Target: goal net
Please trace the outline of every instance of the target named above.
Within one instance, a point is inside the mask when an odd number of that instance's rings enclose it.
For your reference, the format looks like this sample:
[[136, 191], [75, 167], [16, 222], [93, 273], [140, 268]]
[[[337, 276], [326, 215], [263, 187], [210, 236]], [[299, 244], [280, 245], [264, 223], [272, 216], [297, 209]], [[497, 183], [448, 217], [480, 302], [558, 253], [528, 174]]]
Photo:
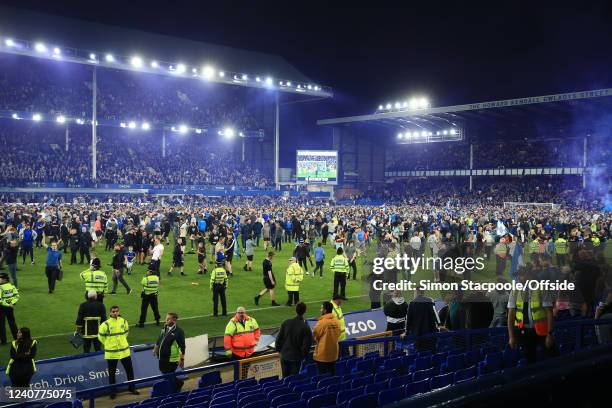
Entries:
[[503, 205], [504, 209], [530, 208], [548, 209], [553, 210], [559, 210], [562, 206], [559, 204], [550, 203], [518, 202], [504, 202]]

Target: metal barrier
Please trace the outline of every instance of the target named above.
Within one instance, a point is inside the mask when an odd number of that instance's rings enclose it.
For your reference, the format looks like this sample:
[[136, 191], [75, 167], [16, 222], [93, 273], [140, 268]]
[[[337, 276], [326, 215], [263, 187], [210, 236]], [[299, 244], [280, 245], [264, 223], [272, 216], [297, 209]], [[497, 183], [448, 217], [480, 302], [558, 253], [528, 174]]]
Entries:
[[[393, 350], [393, 344], [391, 344], [386, 342], [382, 343], [372, 343], [358, 344], [354, 347], [352, 356], [361, 357], [369, 353], [378, 352], [380, 356], [384, 356]], [[380, 333], [359, 337], [356, 339], [358, 340], [379, 339], [385, 337], [389, 337], [393, 335], [391, 331]]]
[[279, 378], [282, 377], [282, 373], [280, 361], [280, 353], [274, 353], [250, 358], [238, 361], [238, 379], [255, 378], [258, 380], [263, 378], [277, 375]]

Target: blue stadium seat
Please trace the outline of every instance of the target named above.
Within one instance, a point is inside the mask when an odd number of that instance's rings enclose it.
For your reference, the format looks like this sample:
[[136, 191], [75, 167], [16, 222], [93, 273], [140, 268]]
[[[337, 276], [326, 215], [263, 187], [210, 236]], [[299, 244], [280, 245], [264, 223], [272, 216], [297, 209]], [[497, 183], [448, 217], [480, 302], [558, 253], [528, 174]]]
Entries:
[[446, 360], [448, 356], [448, 352], [440, 352], [442, 353], [437, 353], [432, 356], [432, 360], [431, 361], [432, 367], [437, 368], [439, 368]]
[[356, 366], [352, 369], [353, 372], [360, 371], [362, 371], [366, 373], [370, 373], [374, 371], [376, 369], [375, 364], [376, 360], [374, 359], [368, 359], [357, 362]]
[[270, 405], [269, 405], [268, 401], [264, 398], [265, 399], [253, 401], [243, 405], [238, 404], [238, 408], [269, 408]]
[[234, 401], [235, 404], [236, 400], [236, 395], [222, 395], [224, 396], [215, 397], [211, 400], [210, 405], [216, 405], [226, 403], [230, 401]]
[[374, 380], [375, 384], [377, 382], [381, 382], [385, 380], [393, 378], [396, 375], [394, 370], [389, 370], [385, 371], [382, 371], [376, 374], [375, 375]]
[[299, 400], [294, 402], [293, 402], [279, 406], [278, 408], [308, 408], [308, 405], [306, 401]]
[[275, 387], [284, 386], [282, 378], [281, 380], [277, 380], [268, 382], [263, 384], [262, 386], [262, 390], [267, 390], [273, 387]]
[[284, 388], [280, 388], [269, 391], [266, 395], [268, 400], [272, 400], [275, 397], [286, 394], [292, 393], [291, 389], [288, 387], [282, 387]]
[[389, 386], [389, 380], [381, 382], [366, 385], [365, 388], [364, 393], [367, 394], [373, 393], [377, 393], [383, 390], [386, 390]]
[[329, 373], [324, 373], [326, 374], [315, 375], [310, 377], [310, 382], [314, 384], [318, 383], [320, 380], [326, 378], [331, 377], [331, 374]]
[[428, 369], [432, 367], [432, 356], [424, 356], [426, 357], [421, 357], [417, 358], [414, 362], [409, 368], [409, 372], [413, 372]]
[[452, 373], [447, 373], [449, 374], [444, 374], [435, 376], [431, 378], [431, 389], [438, 389], [446, 387], [453, 384], [454, 374]]
[[317, 374], [317, 368], [316, 363], [312, 363], [304, 366], [300, 372], [301, 373], [307, 374], [309, 376], [313, 376]]
[[351, 408], [376, 407], [378, 406], [378, 393], [370, 393], [363, 395], [354, 397], [350, 399], [348, 403], [347, 408]]
[[233, 398], [237, 397], [238, 393], [234, 390], [227, 390], [223, 390], [218, 392], [213, 392], [212, 399], [213, 400], [220, 398], [232, 397]]
[[297, 394], [298, 394], [305, 391], [309, 391], [317, 389], [317, 385], [315, 384], [309, 383], [307, 384], [302, 384], [295, 386], [291, 387], [292, 391], [293, 392]]
[[405, 390], [403, 386], [399, 387], [391, 388], [390, 389], [381, 391], [378, 397], [378, 405], [383, 406], [404, 399], [405, 395]]
[[234, 400], [230, 400], [232, 401], [213, 403], [215, 402], [212, 402], [210, 403], [209, 408], [236, 408], [236, 401]]
[[294, 382], [297, 381], [310, 378], [310, 376], [306, 374], [295, 374], [297, 375], [289, 376], [283, 379], [283, 383], [285, 384], [289, 384]]
[[238, 389], [237, 388], [238, 395], [251, 393], [258, 392], [262, 392], [262, 386], [260, 385], [255, 385], [253, 386], [245, 387]]
[[166, 396], [162, 396], [158, 397], [148, 398], [142, 401], [138, 404], [140, 406], [149, 404], [153, 403], [154, 405], [158, 405], [165, 397]]
[[235, 385], [235, 389], [239, 390], [240, 389], [247, 387], [256, 386], [257, 384], [257, 380], [254, 378], [249, 378], [249, 379], [238, 381]]
[[268, 405], [267, 402], [266, 396], [262, 393], [257, 393], [259, 394], [252, 394], [238, 399], [238, 408], [241, 408], [248, 404], [255, 402], [264, 401], [266, 401], [266, 406]]
[[151, 391], [150, 397], [166, 396], [174, 392], [175, 388], [175, 383], [168, 380], [161, 380], [153, 383]]
[[407, 384], [404, 388], [406, 398], [411, 397], [418, 394], [429, 392], [431, 390], [430, 379], [414, 382]]
[[339, 404], [346, 402], [352, 398], [353, 397], [363, 394], [365, 388], [366, 387], [363, 386], [355, 388], [349, 390], [341, 391], [337, 394], [335, 401], [338, 405]]
[[370, 351], [372, 352], [367, 352], [364, 356], [365, 359], [367, 359], [381, 356], [379, 351]]
[[401, 356], [396, 358], [392, 358], [385, 360], [385, 361], [382, 366], [382, 370], [386, 371], [389, 370], [394, 370], [402, 367], [403, 364]]
[[[117, 405], [113, 408], [131, 408], [139, 404], [138, 403], [138, 402], [134, 403], [131, 403], [119, 405]], [[44, 407], [46, 408], [46, 406]]]
[[311, 383], [310, 380], [310, 378], [303, 378], [305, 379], [301, 379], [295, 380], [289, 383], [286, 383], [287, 386], [291, 387], [295, 387], [301, 385], [306, 385]]
[[348, 362], [345, 360], [339, 360], [341, 361], [337, 361], [335, 365], [335, 369], [336, 375], [343, 375], [351, 371], [348, 367]]
[[390, 380], [389, 387], [391, 388], [395, 388], [400, 386], [404, 386], [412, 381], [412, 374], [407, 374], [405, 375], [391, 378]]
[[184, 400], [175, 400], [177, 401], [165, 402], [161, 403], [163, 404], [158, 405], [158, 408], [179, 408], [183, 406], [184, 404]]
[[434, 376], [435, 375], [433, 367], [429, 369], [415, 371], [412, 376], [412, 381], [415, 382], [420, 381], [424, 379], [428, 379]]
[[265, 377], [260, 379], [259, 378], [258, 384], [262, 385], [276, 381], [280, 380], [279, 379], [278, 375], [274, 376]]
[[344, 390], [351, 389], [351, 381], [346, 381], [348, 382], [333, 384], [329, 385], [324, 388], [323, 387], [323, 392], [328, 393], [335, 392], [339, 392]]
[[458, 383], [467, 381], [475, 379], [477, 375], [477, 370], [476, 366], [472, 366], [467, 368], [456, 371], [454, 375], [454, 383]]
[[418, 353], [418, 357], [417, 358], [429, 357], [433, 356], [433, 352], [430, 350], [426, 351], [422, 351]]
[[394, 350], [390, 352], [389, 352], [388, 356], [389, 358], [393, 358], [400, 357], [405, 355], [405, 352], [402, 350]]
[[333, 405], [336, 401], [336, 393], [329, 393], [327, 394], [317, 395], [310, 398], [307, 404], [308, 408], [321, 408], [328, 405]]
[[185, 405], [191, 405], [198, 404], [206, 402], [209, 402], [211, 398], [210, 397], [209, 395], [204, 395], [200, 396], [197, 396], [188, 398], [185, 403]]
[[501, 370], [503, 367], [503, 354], [500, 352], [494, 352], [486, 355], [484, 361], [478, 363], [478, 375], [483, 375]]
[[308, 401], [311, 398], [315, 396], [323, 394], [322, 390], [318, 389], [314, 389], [316, 390], [305, 391], [300, 394], [299, 393], [300, 400]]
[[473, 350], [467, 351], [464, 355], [464, 367], [466, 367], [471, 366], [477, 364], [481, 361], [480, 349], [475, 349]]
[[458, 354], [456, 355], [449, 355], [445, 363], [443, 363], [440, 369], [441, 374], [447, 373], [454, 372], [460, 369], [464, 368], [464, 364], [465, 358], [464, 354]]
[[209, 404], [209, 401], [206, 401], [201, 403], [195, 404], [187, 404], [183, 405], [183, 408], [208, 408]]
[[214, 371], [212, 372], [206, 373], [202, 375], [198, 382], [198, 388], [203, 388], [210, 385], [214, 385], [221, 384], [222, 380], [221, 379], [221, 375], [219, 371]]
[[334, 384], [339, 384], [341, 381], [341, 377], [335, 376], [333, 377], [329, 377], [320, 379], [316, 384], [316, 388], [321, 388]]
[[341, 381], [342, 382], [348, 381], [359, 377], [365, 374], [361, 372], [356, 372], [358, 373], [352, 373], [343, 375]]
[[293, 393], [289, 393], [289, 394], [280, 395], [275, 397], [276, 398], [269, 399], [271, 408], [276, 408], [284, 404], [285, 404], [299, 400], [299, 396], [298, 395]]
[[359, 377], [352, 380], [351, 387], [354, 388], [371, 384], [374, 382], [374, 375], [371, 374], [363, 377]]

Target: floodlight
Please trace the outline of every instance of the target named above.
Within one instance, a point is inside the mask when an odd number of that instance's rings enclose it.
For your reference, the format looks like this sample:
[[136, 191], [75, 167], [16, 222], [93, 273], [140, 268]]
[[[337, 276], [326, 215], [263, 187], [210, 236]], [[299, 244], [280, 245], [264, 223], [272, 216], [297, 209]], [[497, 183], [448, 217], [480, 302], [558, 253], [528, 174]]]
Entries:
[[416, 98], [412, 98], [409, 102], [409, 105], [410, 109], [416, 109], [418, 106], [419, 102]]
[[319, 86], [315, 86], [314, 89], [315, 91], [319, 91], [321, 88]]
[[192, 68], [192, 73], [195, 73], [193, 74], [197, 73], [197, 69], [196, 68]]
[[133, 129], [137, 128], [136, 127], [136, 123], [132, 121], [130, 123], [129, 121], [128, 128]]
[[405, 100], [402, 104], [402, 108], [406, 108], [408, 104]]
[[54, 46], [53, 51], [54, 56], [60, 56], [61, 54], [61, 49], [59, 47], [55, 47]]
[[131, 65], [136, 68], [141, 68], [143, 64], [143, 61], [141, 57], [139, 56], [133, 56], [130, 61]]
[[219, 71], [219, 77], [223, 77], [225, 76], [225, 72], [223, 71]]
[[401, 107], [401, 103], [397, 102], [396, 102], [394, 106], [396, 110], [397, 109], [400, 109]]
[[202, 74], [203, 78], [208, 80], [213, 78], [215, 73], [214, 67], [207, 65], [205, 66], [204, 66], [202, 70]]
[[12, 116], [13, 119], [19, 119], [19, 117], [17, 113], [13, 113]]
[[223, 135], [227, 138], [233, 138], [235, 133], [233, 128], [229, 127], [226, 127], [223, 131]]
[[178, 129], [178, 131], [182, 134], [183, 134], [187, 133], [188, 129], [188, 128], [185, 124], [181, 124]]
[[89, 54], [89, 59], [93, 61], [96, 61], [96, 54], [92, 53]]
[[143, 122], [141, 126], [141, 129], [144, 130], [150, 130], [150, 124], [147, 122]]
[[437, 130], [436, 135], [440, 135], [440, 131], [438, 131]]
[[312, 85], [309, 84], [307, 87], [310, 91], [312, 89]]
[[432, 132], [428, 132], [428, 136], [432, 136], [434, 134]]
[[241, 79], [245, 81], [249, 79], [248, 78], [247, 74], [242, 74]]
[[196, 128], [195, 131], [196, 134], [200, 134], [202, 133], [202, 129]]
[[239, 136], [244, 137], [244, 136], [243, 132], [239, 132]]
[[454, 129], [450, 129], [450, 133], [451, 135], [455, 135], [456, 134], [456, 130]]
[[427, 136], [427, 132], [426, 131], [422, 131], [421, 134], [422, 138], [423, 137]]
[[273, 83], [273, 79], [271, 77], [267, 77], [265, 81], [266, 85], [271, 86]]
[[398, 140], [399, 139], [403, 138], [403, 134], [402, 133], [398, 133], [397, 136]]
[[443, 132], [443, 135], [447, 135], [448, 133], [447, 129], [446, 131], [445, 129]]
[[392, 108], [390, 107], [392, 107], [390, 103], [387, 103], [386, 108], [388, 110]]
[[261, 78], [258, 76], [256, 76], [255, 81], [259, 83], [260, 81], [261, 83]]
[[4, 42], [7, 47], [12, 47], [16, 45], [14, 41], [10, 38], [6, 38]]
[[81, 125], [85, 123], [84, 122], [82, 119], [76, 119], [76, 123]]
[[179, 74], [183, 74], [186, 70], [186, 66], [184, 64], [180, 63], [181, 64], [178, 64], [176, 68], [176, 72]]
[[153, 68], [158, 68], [159, 65], [158, 65], [157, 61], [153, 60], [152, 62], [151, 60], [150, 66]]
[[66, 119], [64, 116], [61, 115], [56, 118], [57, 123], [65, 123]]
[[41, 121], [42, 119], [42, 118], [41, 114], [37, 113], [36, 113], [32, 115], [32, 120], [35, 121]]
[[427, 98], [424, 97], [420, 99], [419, 104], [421, 108], [427, 108], [429, 106], [429, 102]]
[[114, 62], [114, 56], [111, 54], [106, 54], [105, 59], [108, 62]]
[[121, 122], [120, 125], [121, 128], [125, 128], [126, 126], [127, 125], [123, 122]]
[[47, 51], [47, 50], [46, 46], [42, 43], [36, 43], [35, 46], [35, 50], [38, 52], [43, 53]]
[[383, 105], [379, 105], [378, 108], [378, 110], [383, 110], [384, 109]]

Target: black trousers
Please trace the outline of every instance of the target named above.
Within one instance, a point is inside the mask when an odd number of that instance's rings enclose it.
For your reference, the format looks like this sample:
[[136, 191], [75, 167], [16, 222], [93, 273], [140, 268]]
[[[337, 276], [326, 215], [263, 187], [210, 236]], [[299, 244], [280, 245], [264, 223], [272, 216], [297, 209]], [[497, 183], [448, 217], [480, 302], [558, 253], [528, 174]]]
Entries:
[[[118, 363], [120, 361], [126, 372], [127, 380], [134, 380], [134, 372], [131, 357], [129, 356], [119, 360], [116, 359], [111, 359], [107, 360], [108, 369], [109, 375], [109, 384], [116, 384], [116, 371]], [[128, 390], [134, 390], [136, 386], [130, 385]]]
[[[169, 362], [160, 360], [159, 363], [159, 369], [162, 374], [167, 374], [172, 373], [176, 371], [178, 367], [178, 362]], [[179, 392], [180, 392], [184, 383], [185, 382], [181, 380], [177, 377], [175, 377], [176, 390], [174, 391]]]
[[16, 339], [18, 329], [15, 320], [14, 314], [14, 310], [12, 307], [4, 306], [0, 306], [0, 341], [3, 345], [7, 343], [5, 322], [7, 321], [12, 335], [13, 339]]
[[288, 291], [288, 298], [287, 305], [292, 306], [290, 305], [295, 304], [299, 303], [299, 291]]
[[305, 258], [298, 258], [298, 264], [302, 267], [305, 272], [308, 272], [308, 266], [307, 259]]
[[75, 264], [77, 263], [77, 259], [78, 247], [71, 247], [71, 255], [70, 264]]
[[322, 237], [322, 245], [325, 245], [327, 243], [328, 235], [329, 234], [323, 234]]
[[[357, 268], [356, 264], [356, 260], [351, 261], [353, 262], [349, 262], [349, 267], [352, 269], [353, 273], [353, 280], [356, 280]], [[348, 276], [350, 279], [350, 270]]]
[[146, 316], [149, 305], [150, 305], [154, 315], [155, 321], [158, 322], [160, 321], [160, 315], [158, 307], [158, 298], [157, 294], [151, 294], [147, 295], [142, 295], [141, 306], [141, 310], [139, 323], [143, 325], [146, 320]]
[[84, 259], [87, 259], [87, 263], [89, 263], [91, 258], [90, 255], [90, 251], [89, 247], [80, 247], [80, 263], [82, 264], [84, 263]]
[[518, 331], [518, 344], [522, 347], [525, 358], [529, 364], [535, 363], [537, 360], [537, 351], [539, 347], [543, 348], [547, 357], [553, 357], [559, 355], [556, 346], [552, 349], [547, 349], [545, 346], [545, 342], [546, 336], [538, 336], [534, 329], [523, 329]]
[[34, 262], [34, 258], [33, 247], [29, 246], [22, 246], [22, 256], [23, 262], [24, 264], [28, 253], [30, 256], [31, 263], [32, 262]]
[[160, 276], [160, 260], [151, 260], [148, 269], [154, 271], [157, 276]]
[[281, 251], [282, 249], [282, 238], [276, 238], [274, 241], [274, 249], [278, 251]]
[[281, 359], [281, 367], [283, 379], [289, 376], [299, 374], [299, 372], [301, 365], [301, 361], [293, 361], [285, 360]]
[[59, 271], [58, 267], [50, 266], [45, 267], [45, 271], [48, 281], [48, 289], [50, 293], [54, 291], [56, 282], [59, 276]]
[[320, 362], [316, 361], [317, 370], [317, 374], [321, 375], [322, 374], [330, 373], [333, 376], [335, 376], [336, 370], [335, 368], [336, 362]]
[[84, 338], [83, 341], [83, 347], [84, 353], [88, 353], [91, 351], [91, 347], [93, 344], [94, 351], [100, 351], [101, 349], [101, 344], [97, 338]]
[[123, 285], [128, 293], [130, 292], [130, 288], [129, 286], [123, 277], [123, 271], [121, 270], [113, 270], [113, 274], [112, 278], [113, 284], [113, 288], [111, 293], [116, 293], [116, 291], [119, 281]]
[[[341, 297], [345, 297], [346, 283], [346, 273], [339, 272], [335, 272], [334, 275], [334, 289], [333, 294], [334, 296], [339, 294]], [[338, 291], [339, 287], [340, 289], [340, 294]]]
[[213, 284], [213, 315], [218, 317], [218, 307], [219, 299], [221, 300], [222, 314], [224, 317], [227, 313], [226, 298], [225, 291], [225, 287], [221, 284]]
[[313, 275], [316, 275], [317, 270], [319, 270], [320, 274], [321, 277], [323, 272], [324, 261], [317, 261], [316, 264], [315, 268], [313, 272]]

